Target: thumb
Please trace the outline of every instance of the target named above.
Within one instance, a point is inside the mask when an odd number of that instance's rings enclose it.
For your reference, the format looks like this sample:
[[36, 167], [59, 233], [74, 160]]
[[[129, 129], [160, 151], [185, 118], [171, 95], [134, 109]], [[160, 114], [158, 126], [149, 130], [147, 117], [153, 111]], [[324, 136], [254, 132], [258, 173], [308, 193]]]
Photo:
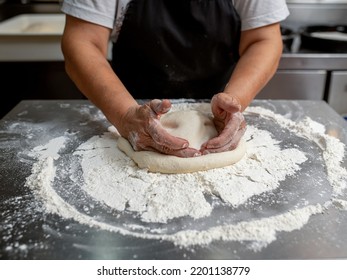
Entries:
[[159, 115], [167, 113], [171, 108], [171, 103], [169, 100], [165, 99], [162, 101], [158, 99], [153, 99], [155, 100], [150, 101], [150, 108], [154, 111], [156, 115]]
[[222, 92], [214, 96], [213, 97], [211, 101], [212, 109], [211, 107], [212, 111], [215, 115], [220, 115], [224, 110], [224, 112], [233, 113], [240, 111], [241, 111], [241, 105], [239, 101], [236, 97], [226, 93]]

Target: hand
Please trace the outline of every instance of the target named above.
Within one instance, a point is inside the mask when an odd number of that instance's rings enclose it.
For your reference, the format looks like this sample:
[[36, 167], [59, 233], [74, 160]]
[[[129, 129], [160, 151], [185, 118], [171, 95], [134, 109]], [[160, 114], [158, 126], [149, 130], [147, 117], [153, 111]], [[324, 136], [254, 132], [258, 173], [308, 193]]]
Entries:
[[164, 100], [162, 101], [155, 99], [141, 106], [137, 105], [130, 108], [121, 120], [121, 124], [118, 130], [123, 137], [127, 138], [135, 151], [147, 150], [160, 152], [160, 153], [182, 157], [192, 157], [201, 155], [201, 152], [195, 149], [188, 147], [189, 145], [188, 141], [184, 139], [176, 137], [168, 133], [161, 125], [160, 120], [161, 115], [166, 113], [171, 109], [171, 104], [169, 100]]
[[243, 115], [241, 111], [241, 105], [238, 99], [226, 93], [222, 92], [214, 96], [211, 101], [211, 107], [214, 118], [213, 120], [218, 133], [217, 137], [211, 139], [202, 145], [201, 151], [203, 154], [223, 152], [232, 150], [236, 148], [241, 138], [244, 134], [246, 129], [246, 123]]

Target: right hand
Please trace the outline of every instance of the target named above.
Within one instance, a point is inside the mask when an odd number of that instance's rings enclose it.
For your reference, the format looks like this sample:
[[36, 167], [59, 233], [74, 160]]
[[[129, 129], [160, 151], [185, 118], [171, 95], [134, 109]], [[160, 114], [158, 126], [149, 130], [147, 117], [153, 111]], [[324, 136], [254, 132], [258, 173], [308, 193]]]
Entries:
[[181, 157], [189, 157], [200, 156], [201, 152], [195, 149], [188, 147], [189, 144], [187, 140], [169, 134], [160, 123], [160, 119], [161, 115], [167, 113], [171, 108], [171, 104], [169, 100], [162, 100], [155, 99], [143, 105], [137, 105], [130, 107], [124, 116], [122, 117], [120, 127], [117, 128], [120, 133], [123, 137], [127, 138], [135, 151], [139, 151], [146, 150], [159, 152], [165, 154]]
[[222, 92], [212, 97], [211, 103], [211, 109], [214, 117], [213, 120], [218, 133], [218, 136], [209, 140], [203, 144], [201, 149], [203, 154], [216, 153], [230, 151], [236, 148], [241, 138], [244, 134], [246, 129], [246, 124], [245, 119], [241, 111], [242, 107], [240, 101], [235, 97], [231, 95], [224, 92]]

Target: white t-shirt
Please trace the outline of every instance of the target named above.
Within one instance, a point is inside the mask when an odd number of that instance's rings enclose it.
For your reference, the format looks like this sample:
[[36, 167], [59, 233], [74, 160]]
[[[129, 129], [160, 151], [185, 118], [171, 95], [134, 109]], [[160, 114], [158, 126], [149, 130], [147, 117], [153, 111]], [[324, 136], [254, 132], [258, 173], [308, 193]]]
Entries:
[[[81, 19], [113, 29], [111, 37], [113, 41], [115, 41], [120, 31], [127, 5], [132, 0], [109, 0], [105, 1], [91, 0], [64, 0], [62, 7], [62, 12]], [[284, 20], [289, 14], [289, 12], [285, 0], [229, 0], [233, 2], [234, 6], [238, 13], [241, 19], [241, 30], [246, 30], [264, 26]]]

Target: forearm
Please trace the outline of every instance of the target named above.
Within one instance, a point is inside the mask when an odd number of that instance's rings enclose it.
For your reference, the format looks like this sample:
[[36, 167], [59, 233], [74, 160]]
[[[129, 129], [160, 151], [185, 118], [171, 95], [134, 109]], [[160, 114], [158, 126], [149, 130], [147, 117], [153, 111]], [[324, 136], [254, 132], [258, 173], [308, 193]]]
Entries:
[[232, 75], [224, 91], [229, 94], [237, 98], [240, 102], [243, 110], [249, 105], [259, 92], [268, 82], [273, 76], [277, 69], [283, 47], [281, 38], [278, 38], [278, 33], [276, 38], [272, 36], [253, 42], [242, 51], [240, 59], [234, 70]]
[[113, 71], [107, 59], [107, 53], [109, 30], [71, 17], [67, 17], [67, 23], [62, 40], [62, 50], [64, 55], [66, 71], [70, 77], [83, 94], [102, 111], [110, 122], [118, 128], [122, 117], [129, 108], [137, 104]]
[[96, 50], [91, 50], [87, 47], [76, 48], [76, 51], [72, 50], [66, 54], [66, 71], [76, 85], [85, 96], [100, 109], [111, 123], [117, 127], [121, 118], [125, 113], [129, 107], [135, 105], [136, 103], [124, 86], [115, 74], [103, 54]]

